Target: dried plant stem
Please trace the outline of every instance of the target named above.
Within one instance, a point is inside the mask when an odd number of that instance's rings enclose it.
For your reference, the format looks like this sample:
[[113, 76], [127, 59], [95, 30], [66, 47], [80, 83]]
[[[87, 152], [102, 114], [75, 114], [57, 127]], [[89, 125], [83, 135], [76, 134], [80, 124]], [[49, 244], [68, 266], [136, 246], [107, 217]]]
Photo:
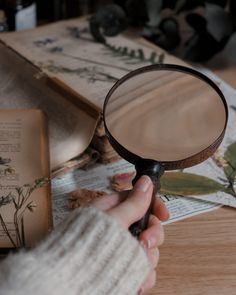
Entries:
[[0, 218], [1, 224], [4, 230], [4, 231], [10, 240], [13, 246], [14, 247], [16, 248], [17, 246], [13, 239], [12, 238], [10, 232], [9, 232], [5, 223], [1, 214], [0, 213]]
[[21, 236], [19, 228], [18, 217], [18, 211], [20, 210], [16, 210], [14, 214], [14, 223], [16, 232], [18, 245], [21, 246], [22, 244]]
[[22, 246], [25, 247], [26, 246], [25, 237], [24, 225], [24, 221], [23, 216], [20, 221], [21, 223], [21, 232], [22, 242]]
[[97, 65], [113, 68], [117, 68], [115, 69], [121, 70], [127, 72], [131, 71], [130, 70], [130, 69], [123, 67], [112, 64], [109, 64], [95, 60], [92, 60], [83, 58], [76, 56], [71, 55], [64, 53], [61, 54], [64, 55], [64, 56], [72, 58], [76, 60], [83, 61], [87, 63], [95, 64]]
[[[16, 231], [19, 244], [19, 246], [25, 246], [24, 226], [23, 221], [23, 215], [27, 208], [27, 205], [22, 211], [20, 215], [19, 212], [19, 211], [28, 200], [31, 195], [32, 191], [32, 190], [30, 187], [25, 194], [21, 193], [19, 193], [19, 201], [21, 198], [21, 203], [20, 201], [18, 205], [17, 203], [15, 214], [14, 212], [14, 223]], [[21, 230], [20, 232], [19, 223], [21, 226]]]
[[23, 216], [26, 210], [29, 209], [29, 211], [33, 212], [32, 207], [36, 207], [32, 205], [32, 201], [28, 203], [29, 199], [31, 195], [34, 190], [44, 186], [49, 180], [46, 178], [39, 178], [41, 179], [36, 179], [32, 185], [26, 184], [21, 187], [15, 188], [16, 194], [10, 193], [5, 197], [0, 197], [0, 207], [4, 206], [11, 203], [14, 207], [13, 221], [14, 229], [14, 234], [16, 234], [16, 240], [15, 242], [1, 214], [0, 215], [0, 225], [2, 226], [3, 230], [15, 248], [22, 247], [26, 246], [25, 239], [24, 224], [24, 220]]

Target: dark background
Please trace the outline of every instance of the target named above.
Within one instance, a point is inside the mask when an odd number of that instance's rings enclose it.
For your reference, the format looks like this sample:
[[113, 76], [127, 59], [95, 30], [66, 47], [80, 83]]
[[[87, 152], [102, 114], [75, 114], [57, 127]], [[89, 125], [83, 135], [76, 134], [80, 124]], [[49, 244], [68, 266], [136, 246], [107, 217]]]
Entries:
[[118, 1], [104, 0], [37, 0], [37, 10], [38, 18], [39, 22], [54, 21], [58, 20], [63, 19], [80, 16], [90, 13], [94, 12], [98, 7], [102, 5], [116, 2], [117, 3], [122, 4], [122, 0]]

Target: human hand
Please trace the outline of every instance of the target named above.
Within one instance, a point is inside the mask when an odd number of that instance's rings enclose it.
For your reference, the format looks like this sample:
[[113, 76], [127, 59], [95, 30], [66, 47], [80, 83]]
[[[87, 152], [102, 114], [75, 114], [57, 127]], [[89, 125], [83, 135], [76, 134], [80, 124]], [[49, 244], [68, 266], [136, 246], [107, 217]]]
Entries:
[[[132, 190], [128, 192], [106, 196], [93, 202], [94, 206], [106, 212], [120, 223], [123, 228], [128, 229], [131, 225], [142, 218], [145, 214], [149, 207], [152, 199], [152, 195], [153, 187], [151, 179], [147, 176], [142, 176], [137, 182]], [[165, 205], [160, 198], [156, 198], [153, 207], [153, 211], [150, 217], [147, 229], [142, 232], [139, 237], [139, 240], [145, 250], [152, 269], [142, 286], [140, 292], [141, 295], [154, 286], [156, 279], [156, 273], [155, 269], [158, 263], [159, 257], [159, 252], [158, 247], [164, 242], [164, 231], [161, 222], [167, 220], [169, 217], [169, 213]]]

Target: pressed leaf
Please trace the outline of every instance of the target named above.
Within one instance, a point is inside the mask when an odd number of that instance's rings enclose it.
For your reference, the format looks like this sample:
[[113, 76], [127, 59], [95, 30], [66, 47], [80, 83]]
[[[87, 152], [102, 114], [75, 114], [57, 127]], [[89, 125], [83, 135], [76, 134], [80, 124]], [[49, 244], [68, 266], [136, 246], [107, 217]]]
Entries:
[[5, 165], [10, 163], [11, 161], [11, 159], [5, 159], [1, 157], [0, 158], [0, 165]]
[[233, 183], [235, 179], [236, 175], [236, 142], [228, 146], [228, 147], [224, 155], [224, 158], [228, 164], [228, 165], [224, 167], [224, 171], [230, 183]]
[[229, 183], [233, 184], [236, 176], [236, 170], [234, 170], [231, 166], [227, 165], [229, 166], [224, 167], [224, 171], [227, 178], [229, 182]]
[[11, 193], [9, 193], [6, 197], [4, 196], [0, 197], [0, 207], [10, 204], [12, 202]]
[[140, 60], [144, 60], [145, 59], [143, 49], [138, 49], [138, 53]]
[[228, 147], [224, 155], [224, 159], [229, 163], [236, 169], [236, 142], [232, 144], [228, 146]]
[[127, 47], [123, 47], [121, 51], [122, 53], [122, 54], [126, 55], [128, 51], [128, 48]]
[[165, 55], [163, 52], [161, 55], [160, 53], [159, 60], [158, 62], [161, 64], [164, 63]]
[[150, 61], [153, 65], [155, 62], [155, 61], [157, 54], [156, 52], [152, 52], [150, 56], [149, 62]]
[[189, 173], [175, 172], [166, 172], [161, 179], [161, 194], [180, 195], [204, 195], [214, 193], [220, 191], [224, 191], [227, 189], [223, 185], [207, 177]]

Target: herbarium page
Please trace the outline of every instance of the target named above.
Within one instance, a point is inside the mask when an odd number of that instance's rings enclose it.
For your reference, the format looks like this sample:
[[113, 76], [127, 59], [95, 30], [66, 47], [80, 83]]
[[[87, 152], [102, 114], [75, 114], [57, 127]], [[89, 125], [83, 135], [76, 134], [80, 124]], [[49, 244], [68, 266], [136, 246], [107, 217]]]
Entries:
[[87, 99], [96, 108], [101, 109], [106, 95], [109, 90], [116, 81], [123, 76], [133, 70], [146, 65], [165, 62], [180, 63], [182, 62], [169, 55], [164, 54], [162, 50], [156, 47], [153, 49], [137, 42], [133, 38], [122, 35], [110, 38], [106, 44], [95, 42], [89, 31], [89, 24], [87, 20], [73, 19], [75, 20], [63, 21], [40, 27], [36, 29], [13, 33], [5, 33], [0, 36], [0, 40], [38, 67], [42, 72], [47, 74], [51, 79], [55, 77], [67, 85]]
[[52, 219], [50, 190], [48, 182], [49, 176], [49, 156], [46, 118], [42, 112], [38, 110], [0, 110], [0, 248], [28, 247], [32, 246], [46, 235], [52, 226]]

